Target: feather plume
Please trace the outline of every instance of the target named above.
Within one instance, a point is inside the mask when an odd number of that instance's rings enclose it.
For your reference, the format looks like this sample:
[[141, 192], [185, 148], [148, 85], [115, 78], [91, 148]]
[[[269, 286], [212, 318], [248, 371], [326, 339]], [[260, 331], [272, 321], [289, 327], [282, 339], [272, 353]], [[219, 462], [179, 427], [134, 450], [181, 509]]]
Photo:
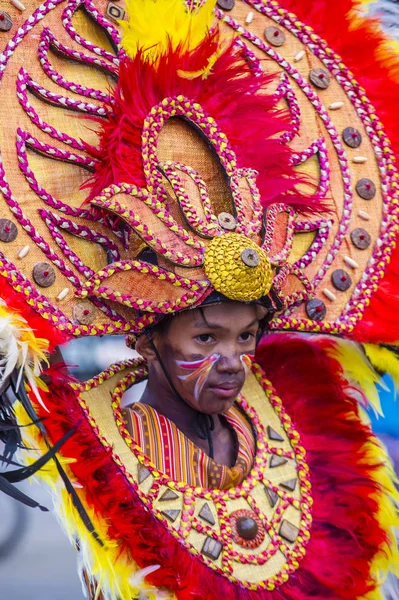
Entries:
[[122, 41], [122, 45], [128, 55], [132, 58], [141, 50], [143, 59], [154, 61], [162, 54], [166, 54], [171, 46], [174, 51], [179, 47], [185, 51], [190, 51], [196, 48], [209, 32], [212, 20], [212, 13], [217, 0], [209, 0], [204, 3], [193, 2], [191, 7], [182, 0], [128, 0], [126, 4], [128, 16], [128, 21], [120, 21], [124, 34]]
[[40, 394], [39, 388], [46, 389], [44, 383], [39, 379], [42, 371], [42, 363], [47, 362], [46, 353], [49, 345], [47, 340], [41, 338], [37, 338], [25, 319], [20, 315], [11, 311], [3, 302], [0, 306], [0, 389], [6, 382], [14, 371], [17, 370], [18, 374], [16, 385], [16, 391], [17, 393], [24, 377], [29, 384], [37, 400], [46, 411], [48, 411], [44, 404]]
[[361, 345], [351, 341], [341, 339], [337, 339], [334, 343], [330, 345], [327, 351], [331, 356], [340, 362], [347, 378], [362, 390], [365, 393], [361, 396], [366, 406], [370, 405], [377, 414], [382, 415], [382, 412], [377, 385], [388, 390], [382, 380], [382, 375], [375, 370], [372, 364], [369, 360]]
[[399, 387], [399, 357], [397, 353], [387, 348], [371, 344], [364, 344], [364, 350], [370, 362], [378, 372], [390, 374], [397, 389]]

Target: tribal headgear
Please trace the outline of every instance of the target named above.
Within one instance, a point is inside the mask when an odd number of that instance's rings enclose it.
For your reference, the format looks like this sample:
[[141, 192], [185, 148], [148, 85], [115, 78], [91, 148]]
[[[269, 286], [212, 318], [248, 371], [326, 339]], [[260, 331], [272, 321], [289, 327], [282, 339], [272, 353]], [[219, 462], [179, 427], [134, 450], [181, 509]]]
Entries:
[[[397, 216], [397, 175], [391, 147], [370, 103], [348, 69], [306, 27], [296, 30], [295, 19], [272, 4], [253, 7], [240, 3], [224, 12], [210, 2], [186, 7], [179, 1], [137, 2], [130, 4], [122, 52], [114, 54], [119, 32], [88, 3], [69, 3], [64, 9], [62, 22], [51, 18], [41, 32], [37, 55], [30, 49], [13, 85], [14, 70], [5, 66], [15, 60], [13, 46], [29, 36], [29, 29], [12, 41], [3, 58], [3, 92], [6, 97], [7, 134], [2, 142], [4, 157], [2, 167], [3, 215], [0, 238], [2, 288], [10, 289], [62, 334], [58, 337], [124, 332], [137, 334], [157, 317], [198, 305], [214, 290], [239, 301], [254, 301], [273, 293], [275, 313], [270, 328], [332, 333], [362, 340], [395, 342], [399, 337], [394, 306], [390, 300], [395, 286]], [[98, 25], [94, 42], [85, 41], [74, 29], [73, 21], [82, 8]], [[64, 39], [65, 31], [82, 46], [81, 51], [69, 49]], [[379, 103], [380, 85], [369, 84], [374, 103]], [[393, 134], [395, 118], [390, 107], [384, 107]], [[126, 14], [111, 4], [109, 16]], [[84, 84], [74, 83], [86, 66]]]

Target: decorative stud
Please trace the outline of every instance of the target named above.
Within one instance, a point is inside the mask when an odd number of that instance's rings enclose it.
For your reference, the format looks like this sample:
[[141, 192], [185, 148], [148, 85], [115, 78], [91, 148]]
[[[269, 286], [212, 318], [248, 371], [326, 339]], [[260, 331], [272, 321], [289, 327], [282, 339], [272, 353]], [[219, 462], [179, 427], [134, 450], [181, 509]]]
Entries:
[[364, 220], [368, 220], [367, 221], [371, 220], [371, 216], [366, 212], [362, 210], [358, 210], [358, 216]]
[[331, 110], [337, 110], [341, 109], [344, 105], [344, 102], [340, 101], [336, 102], [334, 102], [330, 104], [328, 108]]
[[140, 464], [138, 466], [138, 483], [140, 484], [144, 482], [149, 476], [150, 474], [150, 472], [144, 465]]
[[7, 13], [3, 11], [0, 11], [0, 31], [8, 31], [12, 28], [12, 24], [13, 24], [11, 16]]
[[356, 164], [363, 164], [367, 162], [368, 158], [364, 156], [356, 156], [352, 158], [352, 162]]
[[245, 548], [256, 548], [262, 543], [265, 537], [265, 531], [261, 521], [257, 514], [251, 510], [245, 509], [239, 509], [230, 514], [230, 521], [232, 532], [234, 542]]
[[170, 522], [175, 522], [180, 513], [180, 510], [178, 509], [171, 509], [162, 511], [161, 512]]
[[235, 229], [237, 225], [237, 223], [235, 217], [229, 213], [225, 212], [221, 212], [218, 217], [218, 221], [220, 225], [223, 229], [231, 231]]
[[209, 503], [204, 503], [204, 504], [199, 512], [199, 517], [200, 517], [211, 525], [215, 525], [215, 519], [211, 510], [208, 504]]
[[201, 551], [204, 555], [213, 560], [217, 560], [222, 550], [222, 544], [218, 541], [210, 537], [207, 537], [204, 543]]
[[26, 10], [26, 8], [22, 2], [19, 1], [21, 0], [11, 0], [11, 2], [16, 8], [22, 12]]
[[269, 501], [271, 507], [274, 508], [277, 503], [279, 499], [279, 495], [274, 491], [269, 488], [265, 487], [265, 491]]
[[315, 68], [310, 71], [309, 78], [312, 84], [316, 87], [320, 89], [325, 89], [329, 86], [330, 82], [330, 76], [328, 71], [322, 68]]
[[267, 434], [270, 440], [282, 442], [284, 441], [284, 438], [279, 434], [273, 428], [269, 426], [267, 426]]
[[347, 265], [354, 269], [358, 268], [359, 266], [359, 265], [355, 260], [348, 256], [344, 256], [343, 259]]
[[287, 463], [288, 461], [285, 457], [276, 455], [272, 455], [270, 461], [270, 468], [275, 468], [283, 465]]
[[90, 324], [93, 320], [93, 310], [91, 306], [88, 302], [80, 302], [75, 304], [73, 308], [73, 313], [74, 317], [80, 324], [85, 325]]
[[233, 9], [235, 5], [235, 0], [217, 0], [217, 6], [223, 10], [229, 11]]
[[63, 288], [59, 294], [58, 293], [57, 300], [62, 300], [67, 296], [69, 292], [69, 288], [65, 287], [67, 288]]
[[362, 141], [362, 137], [359, 131], [356, 129], [352, 127], [347, 127], [343, 130], [342, 134], [342, 138], [346, 145], [352, 148], [356, 148], [359, 147]]
[[18, 231], [17, 227], [14, 222], [8, 219], [2, 218], [0, 220], [0, 241], [8, 243], [14, 241], [18, 235]]
[[245, 20], [245, 24], [250, 25], [253, 20], [254, 16], [254, 12], [252, 11], [250, 11], [247, 16]]
[[285, 34], [282, 30], [277, 27], [274, 26], [270, 26], [265, 29], [265, 37], [266, 39], [272, 46], [279, 47], [283, 45], [285, 41]]
[[238, 535], [242, 538], [246, 540], [251, 540], [255, 538], [258, 533], [258, 526], [256, 522], [252, 517], [247, 516], [237, 517], [236, 523], [236, 527]]
[[353, 245], [357, 248], [361, 250], [367, 249], [371, 243], [371, 237], [369, 233], [365, 229], [361, 228], [357, 228], [352, 231], [350, 235]]
[[106, 12], [106, 16], [111, 19], [115, 21], [122, 20], [124, 20], [125, 16], [125, 12], [122, 7], [110, 1], [107, 6]]
[[299, 530], [298, 528], [287, 520], [283, 519], [280, 526], [279, 535], [289, 542], [294, 543], [298, 536]]
[[305, 54], [305, 50], [302, 50], [295, 54], [294, 58], [294, 62], [298, 62], [302, 60], [304, 58]]
[[348, 290], [352, 283], [351, 277], [349, 275], [345, 270], [341, 269], [337, 269], [331, 274], [331, 279], [334, 286], [337, 290], [344, 291]]
[[372, 180], [365, 178], [361, 178], [357, 183], [355, 188], [357, 193], [362, 199], [366, 200], [370, 200], [375, 197], [376, 191], [376, 187]]
[[260, 260], [259, 254], [254, 250], [250, 248], [247, 248], [242, 251], [241, 255], [241, 259], [245, 265], [246, 265], [250, 267], [255, 267], [259, 264]]
[[165, 490], [161, 497], [160, 496], [159, 501], [167, 501], [174, 500], [179, 498], [178, 494], [176, 494], [173, 490], [169, 489]]
[[316, 321], [323, 320], [326, 315], [326, 307], [323, 301], [319, 299], [310, 299], [306, 304], [306, 312], [309, 318]]
[[39, 262], [34, 265], [33, 270], [33, 277], [35, 281], [39, 286], [44, 287], [49, 287], [55, 282], [56, 276], [54, 268], [49, 263], [45, 262]]
[[335, 301], [336, 299], [336, 298], [335, 294], [328, 289], [329, 288], [324, 288], [323, 290], [323, 294], [331, 301]]
[[19, 251], [17, 255], [19, 259], [23, 259], [24, 258], [29, 254], [30, 250], [30, 246], [28, 245], [26, 245]]
[[293, 478], [291, 479], [281, 483], [280, 486], [289, 491], [292, 492], [295, 490], [297, 483], [297, 479], [295, 478]]

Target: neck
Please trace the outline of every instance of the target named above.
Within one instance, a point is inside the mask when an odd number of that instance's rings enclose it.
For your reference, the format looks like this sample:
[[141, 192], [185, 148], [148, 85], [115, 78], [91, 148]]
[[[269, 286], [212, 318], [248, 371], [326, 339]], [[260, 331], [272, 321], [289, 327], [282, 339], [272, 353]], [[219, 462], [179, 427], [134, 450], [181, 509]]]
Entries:
[[[183, 399], [176, 395], [169, 385], [163, 385], [152, 377], [149, 377], [147, 385], [143, 395], [140, 400], [140, 402], [147, 404], [169, 419], [188, 437], [197, 445], [206, 451], [208, 450], [208, 444], [197, 435], [195, 428], [195, 423], [199, 413], [186, 403]], [[212, 415], [214, 422], [214, 430], [211, 435], [216, 437], [222, 429], [222, 423], [219, 415]]]

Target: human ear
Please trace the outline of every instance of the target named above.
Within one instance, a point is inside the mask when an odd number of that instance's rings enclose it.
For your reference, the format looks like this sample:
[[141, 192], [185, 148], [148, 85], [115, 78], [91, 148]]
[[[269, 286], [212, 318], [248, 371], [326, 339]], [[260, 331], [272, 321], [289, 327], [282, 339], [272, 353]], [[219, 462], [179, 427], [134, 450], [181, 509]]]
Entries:
[[154, 362], [157, 358], [153, 346], [151, 342], [151, 338], [145, 334], [141, 334], [137, 340], [135, 346], [135, 350], [144, 358], [145, 358], [147, 362]]

